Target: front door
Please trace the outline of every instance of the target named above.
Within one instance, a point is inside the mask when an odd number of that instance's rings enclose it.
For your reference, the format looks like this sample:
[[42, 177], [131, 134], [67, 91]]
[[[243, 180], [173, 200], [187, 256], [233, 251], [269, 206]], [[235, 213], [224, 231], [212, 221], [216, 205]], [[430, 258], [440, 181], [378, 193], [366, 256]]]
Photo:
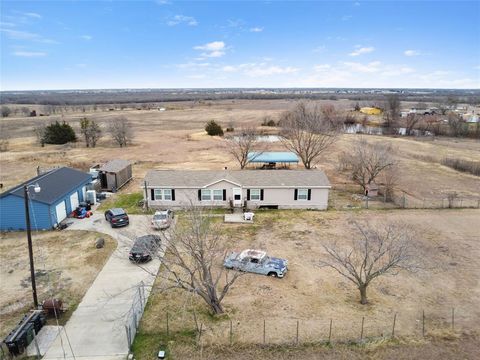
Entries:
[[232, 191], [233, 203], [234, 207], [241, 207], [242, 205], [242, 189], [240, 188], [233, 188]]

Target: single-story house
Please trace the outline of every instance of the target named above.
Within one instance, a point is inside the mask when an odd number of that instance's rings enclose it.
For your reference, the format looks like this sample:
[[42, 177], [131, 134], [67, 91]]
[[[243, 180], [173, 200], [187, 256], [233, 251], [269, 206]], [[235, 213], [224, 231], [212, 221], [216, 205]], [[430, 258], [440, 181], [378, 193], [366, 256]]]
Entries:
[[[0, 194], [0, 231], [26, 230], [24, 190], [24, 185], [33, 186], [29, 188], [31, 229], [35, 230], [44, 230], [54, 228], [72, 212], [78, 207], [79, 202], [84, 201], [86, 197], [87, 185], [91, 182], [92, 178], [90, 174], [74, 169], [66, 167], [61, 167], [39, 175], [15, 187]], [[36, 193], [32, 187], [37, 184], [40, 186], [40, 192]]]
[[274, 171], [258, 170], [222, 170], [218, 171], [198, 170], [151, 170], [146, 174], [144, 186], [144, 196], [149, 208], [183, 208], [191, 205], [213, 207], [242, 207], [250, 209], [265, 207], [285, 209], [326, 209], [328, 205], [328, 199], [330, 184], [324, 172], [320, 170], [278, 170]]
[[115, 192], [123, 186], [132, 179], [132, 166], [130, 162], [126, 160], [120, 159], [114, 159], [101, 166], [98, 166], [98, 178], [100, 181], [102, 191], [103, 190]]

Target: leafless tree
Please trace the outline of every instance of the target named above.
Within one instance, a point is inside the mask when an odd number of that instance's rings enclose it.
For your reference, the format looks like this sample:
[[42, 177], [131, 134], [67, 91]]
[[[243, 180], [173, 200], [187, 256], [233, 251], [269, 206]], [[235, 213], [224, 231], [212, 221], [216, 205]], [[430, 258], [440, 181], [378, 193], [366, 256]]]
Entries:
[[80, 120], [80, 128], [81, 132], [85, 139], [86, 147], [95, 147], [97, 142], [101, 138], [102, 132], [100, 126], [96, 122], [85, 117]]
[[346, 163], [346, 167], [350, 173], [352, 180], [363, 188], [364, 191], [379, 175], [387, 169], [397, 164], [393, 156], [393, 148], [390, 144], [386, 145], [381, 143], [370, 144], [365, 138], [360, 138], [353, 143], [350, 153], [346, 156], [342, 156], [342, 161]]
[[390, 166], [383, 170], [380, 177], [380, 181], [383, 186], [383, 194], [385, 202], [390, 201], [393, 199], [395, 189], [398, 184], [400, 177], [400, 173], [398, 163], [396, 163]]
[[360, 223], [356, 221], [352, 221], [355, 232], [347, 246], [342, 246], [335, 242], [323, 246], [326, 254], [320, 262], [320, 266], [329, 267], [335, 270], [341, 275], [355, 284], [360, 292], [361, 304], [368, 304], [367, 289], [374, 279], [388, 274], [397, 275], [401, 270], [414, 271], [420, 268], [414, 241], [414, 232], [407, 224], [397, 223], [388, 223], [380, 227], [374, 227], [367, 223]]
[[43, 148], [45, 144], [44, 142], [46, 129], [46, 126], [43, 124], [39, 124], [34, 127], [33, 131], [35, 135], [38, 144], [40, 144]]
[[449, 112], [448, 115], [448, 125], [450, 130], [450, 134], [453, 136], [457, 137], [462, 136], [466, 136], [468, 133], [468, 124], [464, 121], [460, 115], [454, 112]]
[[448, 208], [453, 208], [454, 206], [455, 201], [458, 197], [458, 193], [456, 191], [452, 191], [447, 194], [448, 206]]
[[122, 116], [112, 119], [109, 125], [108, 130], [114, 141], [121, 147], [126, 147], [129, 142], [133, 139], [133, 131], [131, 125], [126, 117]]
[[[267, 146], [265, 142], [259, 141], [259, 138], [255, 128], [249, 127], [245, 127], [240, 130], [238, 135], [234, 136], [230, 136], [226, 138], [226, 144], [227, 150], [238, 163], [241, 169], [244, 169], [249, 162], [260, 155], [266, 150]], [[249, 153], [251, 156], [249, 157]]]
[[181, 224], [177, 224], [163, 243], [165, 254], [162, 259], [163, 270], [158, 274], [167, 282], [163, 290], [174, 288], [199, 295], [209, 307], [213, 314], [221, 314], [225, 311], [221, 303], [235, 282], [243, 273], [227, 270], [223, 266], [223, 261], [226, 255], [225, 240], [222, 236], [218, 223], [214, 223], [211, 217], [204, 213], [202, 209], [191, 206], [185, 213]]
[[406, 135], [409, 136], [411, 135], [413, 130], [417, 124], [421, 119], [421, 116], [417, 115], [418, 114], [410, 113], [412, 114], [408, 114], [406, 118]]
[[384, 109], [384, 126], [388, 132], [393, 133], [397, 126], [400, 113], [400, 109], [401, 103], [398, 94], [393, 94], [388, 96], [387, 97]]
[[0, 124], [0, 152], [5, 152], [9, 150], [9, 134], [7, 130], [5, 128], [1, 122]]
[[282, 128], [281, 135], [282, 142], [286, 148], [298, 155], [307, 169], [312, 168], [319, 160], [324, 151], [336, 141], [339, 135], [341, 126], [341, 121], [333, 106], [323, 107], [315, 106], [309, 107], [304, 103], [300, 103], [292, 110], [281, 115], [280, 124]]

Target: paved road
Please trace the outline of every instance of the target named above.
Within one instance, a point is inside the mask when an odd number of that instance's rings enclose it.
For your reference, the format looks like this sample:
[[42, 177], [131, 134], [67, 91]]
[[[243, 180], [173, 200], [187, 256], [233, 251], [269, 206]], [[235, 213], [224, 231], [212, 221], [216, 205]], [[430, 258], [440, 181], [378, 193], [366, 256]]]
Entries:
[[130, 215], [130, 225], [124, 228], [114, 229], [104, 220], [102, 214], [94, 214], [92, 218], [80, 220], [75, 219], [73, 224], [66, 229], [73, 230], [90, 230], [110, 235], [118, 241], [118, 246], [96, 278], [79, 305], [65, 326], [66, 331], [56, 338], [54, 342], [45, 355], [44, 359], [77, 359], [108, 360], [125, 359], [128, 352], [128, 346], [125, 325], [139, 285], [142, 281], [145, 285], [145, 295], [147, 299], [153, 282], [160, 266], [160, 259], [155, 259], [145, 265], [145, 270], [132, 264], [128, 259], [128, 253], [135, 237], [151, 232], [149, 225], [149, 218], [142, 215]]

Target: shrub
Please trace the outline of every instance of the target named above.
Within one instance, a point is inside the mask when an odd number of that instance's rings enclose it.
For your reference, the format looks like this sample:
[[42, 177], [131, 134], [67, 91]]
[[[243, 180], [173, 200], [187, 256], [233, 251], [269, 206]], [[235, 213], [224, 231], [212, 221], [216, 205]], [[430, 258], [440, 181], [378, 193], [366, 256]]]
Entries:
[[72, 127], [68, 124], [64, 122], [60, 124], [57, 120], [56, 122], [51, 124], [46, 127], [42, 139], [42, 143], [49, 144], [64, 144], [69, 142], [73, 142], [77, 140], [75, 133]]
[[212, 120], [206, 124], [205, 129], [208, 135], [213, 136], [223, 136], [224, 133], [222, 127], [213, 120]]
[[480, 176], [480, 162], [476, 161], [472, 161], [460, 159], [450, 158], [446, 158], [442, 159], [441, 164], [462, 172], [470, 173], [477, 176]]
[[271, 117], [267, 116], [265, 117], [264, 117], [263, 121], [261, 125], [261, 126], [276, 127], [277, 125], [277, 124]]

